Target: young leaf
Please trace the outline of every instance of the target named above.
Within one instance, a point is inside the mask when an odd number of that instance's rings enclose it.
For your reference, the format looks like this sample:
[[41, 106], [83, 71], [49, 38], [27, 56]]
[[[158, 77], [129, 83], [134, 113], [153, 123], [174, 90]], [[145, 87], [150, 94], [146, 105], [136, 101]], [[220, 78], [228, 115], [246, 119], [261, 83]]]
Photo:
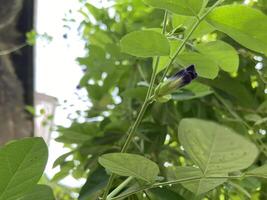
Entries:
[[262, 166], [248, 171], [244, 174], [250, 176], [255, 176], [265, 178], [267, 178], [267, 164], [266, 164]]
[[246, 6], [238, 5], [229, 5], [225, 6], [222, 6], [215, 9], [207, 16], [207, 21], [211, 24], [217, 29], [225, 33], [231, 37], [242, 45], [250, 49], [267, 55], [267, 16], [260, 11]]
[[235, 72], [238, 70], [239, 62], [239, 57], [237, 51], [230, 45], [222, 41], [218, 40], [216, 41], [207, 43], [203, 43], [196, 45], [196, 49], [202, 54], [208, 57], [212, 60], [223, 70], [229, 72]]
[[55, 200], [55, 198], [52, 190], [49, 186], [45, 185], [37, 185], [25, 195], [21, 198], [18, 200]]
[[180, 122], [179, 129], [179, 138], [181, 143], [187, 152], [194, 162], [198, 165], [205, 175], [218, 175], [236, 171], [244, 169], [250, 166], [255, 160], [258, 154], [258, 150], [256, 146], [252, 143], [241, 136], [237, 134], [232, 130], [227, 127], [218, 124], [213, 122], [197, 119], [190, 118], [192, 119], [184, 119]]
[[47, 147], [43, 139], [39, 138], [28, 138], [12, 142], [0, 149], [0, 200], [11, 200], [18, 199], [30, 190], [36, 185], [43, 173], [47, 160], [48, 156], [48, 152]]
[[208, 57], [205, 56], [198, 53], [192, 52], [187, 52], [180, 54], [176, 59], [178, 63], [185, 67], [186, 66], [193, 64], [195, 64], [196, 68], [196, 70], [199, 76], [210, 79], [213, 79], [217, 77], [219, 70], [219, 69], [215, 62]]
[[167, 38], [162, 34], [154, 31], [149, 30], [146, 30], [142, 31], [138, 31], [132, 32], [128, 34], [122, 38], [120, 44], [122, 52], [124, 52], [134, 56], [141, 57], [165, 56], [169, 55], [170, 51], [170, 46]]
[[199, 13], [203, 5], [203, 0], [144, 0], [145, 3], [151, 6], [162, 9], [165, 9], [177, 14], [193, 16], [197, 16]]
[[133, 154], [123, 153], [109, 153], [111, 154], [106, 154], [101, 156], [99, 159], [99, 163], [108, 170], [109, 170], [114, 173], [123, 176], [132, 176], [136, 178], [141, 179], [148, 182], [155, 182], [157, 176], [159, 172], [159, 169], [156, 163], [142, 156]]
[[194, 180], [188, 181], [182, 183], [183, 186], [196, 195], [199, 195], [209, 191], [215, 188], [223, 183], [228, 179], [224, 178], [209, 178], [203, 177], [204, 175], [202, 171], [198, 168], [192, 167], [180, 167], [176, 166], [178, 167], [167, 168], [168, 176], [172, 178], [177, 180], [182, 179], [192, 179], [194, 178], [198, 180]]

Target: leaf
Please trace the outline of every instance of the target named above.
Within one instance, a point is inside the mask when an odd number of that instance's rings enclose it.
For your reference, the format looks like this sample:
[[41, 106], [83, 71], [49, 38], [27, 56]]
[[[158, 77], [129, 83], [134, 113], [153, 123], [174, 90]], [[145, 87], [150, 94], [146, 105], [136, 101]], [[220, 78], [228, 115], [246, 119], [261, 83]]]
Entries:
[[177, 14], [193, 16], [197, 16], [199, 13], [203, 5], [203, 0], [144, 0], [145, 3], [153, 7], [159, 8], [161, 9], [165, 9]]
[[219, 69], [215, 62], [209, 58], [205, 56], [198, 53], [192, 52], [186, 52], [181, 54], [177, 57], [176, 61], [184, 67], [193, 64], [195, 64], [197, 73], [199, 74], [199, 76], [206, 78], [213, 79], [217, 77], [219, 70]]
[[128, 34], [122, 38], [120, 43], [122, 52], [124, 52], [134, 56], [141, 57], [165, 56], [169, 55], [170, 51], [170, 46], [168, 41], [166, 37], [162, 34], [154, 31], [149, 30], [146, 30], [142, 31], [135, 31]]
[[197, 45], [196, 44], [196, 49], [202, 54], [214, 61], [222, 70], [229, 72], [235, 72], [238, 70], [239, 62], [239, 57], [237, 51], [230, 45], [222, 41], [218, 40], [217, 41], [205, 43], [201, 43]]
[[227, 127], [208, 121], [197, 119], [191, 118], [189, 119], [183, 119], [180, 123], [178, 131], [179, 131], [179, 138], [181, 143], [186, 151], [194, 162], [198, 165], [203, 172], [205, 176], [218, 175], [241, 170], [246, 168], [250, 166], [255, 160], [258, 154], [258, 150], [256, 146], [252, 143], [241, 136], [237, 134], [232, 130]]
[[133, 154], [123, 153], [109, 153], [111, 154], [106, 154], [100, 157], [99, 159], [99, 163], [108, 170], [109, 170], [114, 173], [123, 176], [132, 176], [136, 178], [141, 179], [148, 182], [155, 182], [157, 176], [159, 172], [159, 168], [158, 168], [157, 164], [146, 158], [142, 156]]
[[197, 82], [192, 82], [187, 86], [180, 90], [172, 94], [172, 99], [175, 100], [183, 101], [184, 100], [188, 100], [192, 99], [199, 98], [212, 94], [213, 92], [210, 87], [201, 83]]
[[224, 183], [227, 179], [225, 178], [207, 178], [202, 176], [204, 176], [202, 171], [198, 168], [192, 167], [183, 167], [175, 166], [177, 167], [173, 167], [167, 168], [168, 177], [177, 180], [182, 179], [187, 180], [200, 178], [198, 180], [194, 180], [182, 182], [181, 184], [187, 189], [192, 192], [196, 195], [199, 195], [209, 191]]
[[245, 175], [250, 176], [255, 176], [265, 178], [267, 178], [267, 164], [266, 164], [262, 166], [248, 171], [245, 173]]
[[36, 185], [33, 189], [21, 198], [18, 200], [55, 200], [55, 198], [52, 190], [49, 186], [45, 185]]
[[104, 168], [101, 167], [94, 171], [95, 172], [90, 173], [85, 184], [83, 186], [79, 194], [79, 200], [86, 200], [90, 198], [92, 198], [100, 192], [106, 185], [108, 181], [109, 176], [106, 174]]
[[37, 183], [42, 175], [47, 161], [48, 156], [48, 152], [46, 144], [42, 138], [27, 138], [20, 140], [14, 141], [6, 145], [0, 149], [0, 200], [15, 200], [19, 198], [34, 187]]
[[267, 55], [267, 39], [266, 41], [267, 33], [267, 17], [261, 11], [248, 7], [240, 5], [225, 5], [227, 6], [222, 6], [215, 9], [207, 16], [207, 21], [220, 31], [224, 32], [242, 45], [250, 49]]

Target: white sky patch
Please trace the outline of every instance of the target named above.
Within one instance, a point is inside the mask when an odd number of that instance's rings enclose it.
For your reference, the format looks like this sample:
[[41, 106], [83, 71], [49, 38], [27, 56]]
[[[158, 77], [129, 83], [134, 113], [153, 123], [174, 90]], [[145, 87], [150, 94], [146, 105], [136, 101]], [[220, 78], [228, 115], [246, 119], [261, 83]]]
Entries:
[[[46, 94], [57, 98], [60, 104], [66, 104], [66, 110], [61, 106], [56, 109], [55, 118], [55, 124], [59, 125], [68, 126], [72, 123], [68, 118], [69, 114], [74, 112], [77, 110], [87, 110], [91, 103], [86, 100], [87, 95], [85, 91], [77, 91], [76, 88], [83, 73], [80, 66], [75, 61], [76, 58], [85, 54], [84, 47], [84, 42], [78, 34], [77, 29], [83, 17], [76, 11], [80, 8], [80, 4], [78, 0], [37, 0], [36, 5], [36, 29], [38, 33], [47, 33], [54, 38], [51, 43], [44, 45], [44, 43], [40, 41], [36, 43], [35, 72], [35, 89], [37, 92]], [[53, 162], [61, 155], [69, 151], [61, 143], [57, 143], [54, 139], [58, 134], [53, 132], [51, 137], [53, 137], [49, 145], [49, 161], [45, 172], [50, 179], [59, 169], [52, 169]], [[69, 176], [59, 183], [73, 187], [79, 187], [83, 184], [85, 180], [77, 180]], [[64, 27], [65, 22], [63, 20], [64, 16], [72, 17], [76, 20], [70, 24], [70, 29]], [[67, 40], [62, 36], [67, 33]], [[71, 9], [72, 13], [68, 14]], [[63, 100], [69, 100], [66, 102]]]

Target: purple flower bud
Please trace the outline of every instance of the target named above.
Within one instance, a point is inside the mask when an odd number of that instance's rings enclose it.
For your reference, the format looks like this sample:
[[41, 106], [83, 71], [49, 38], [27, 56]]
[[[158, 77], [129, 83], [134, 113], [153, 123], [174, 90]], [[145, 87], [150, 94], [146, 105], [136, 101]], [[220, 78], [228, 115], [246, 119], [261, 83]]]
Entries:
[[185, 69], [178, 71], [175, 75], [170, 78], [171, 79], [175, 81], [175, 80], [179, 80], [181, 84], [177, 85], [178, 87], [179, 88], [184, 86], [188, 84], [193, 80], [198, 76], [195, 70], [195, 65], [191, 65]]
[[161, 97], [170, 94], [176, 90], [190, 83], [191, 83], [192, 80], [196, 79], [198, 75], [197, 74], [195, 70], [195, 65], [190, 65], [190, 66], [177, 72], [177, 73], [168, 79], [160, 85], [159, 86], [156, 90], [156, 92], [155, 92], [158, 97]]

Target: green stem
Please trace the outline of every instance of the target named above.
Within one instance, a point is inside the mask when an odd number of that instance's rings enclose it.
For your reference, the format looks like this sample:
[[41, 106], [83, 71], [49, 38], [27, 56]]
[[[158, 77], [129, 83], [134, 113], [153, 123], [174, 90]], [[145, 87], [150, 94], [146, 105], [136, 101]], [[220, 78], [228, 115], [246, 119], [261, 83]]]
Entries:
[[[130, 127], [128, 131], [128, 135], [124, 144], [122, 148], [121, 153], [125, 153], [127, 150], [135, 134], [136, 130], [140, 124], [147, 108], [152, 101], [151, 96], [153, 96], [153, 94], [152, 94], [156, 78], [160, 57], [158, 56], [156, 60], [155, 66], [153, 70], [150, 83], [146, 97], [146, 98], [137, 117], [135, 122], [134, 122], [133, 126]], [[200, 17], [197, 17], [197, 21], [193, 26], [189, 33], [177, 50], [173, 57], [171, 59], [167, 66], [161, 81], [163, 81], [164, 77], [166, 76], [168, 71], [175, 60], [175, 59], [182, 49], [193, 33], [204, 18], [216, 7], [225, 0], [219, 0], [203, 15], [199, 18]], [[115, 178], [115, 174], [111, 174], [106, 189], [104, 193], [103, 198], [105, 200], [112, 185]], [[165, 11], [162, 33], [165, 34], [166, 30], [167, 23], [168, 13], [169, 12]]]
[[110, 199], [112, 200], [116, 200], [123, 199], [127, 198], [127, 197], [140, 192], [146, 190], [159, 187], [170, 186], [177, 184], [193, 181], [196, 181], [206, 179], [239, 179], [244, 177], [243, 173], [242, 175], [238, 176], [229, 176], [211, 177], [196, 177], [184, 178], [176, 180], [159, 183], [158, 183], [151, 185], [145, 185], [140, 187], [135, 190], [123, 195], [118, 196], [113, 198]]
[[190, 31], [184, 39], [182, 43], [178, 48], [175, 53], [171, 58], [165, 69], [164, 73], [163, 74], [160, 82], [162, 82], [166, 76], [171, 67], [174, 62], [176, 58], [179, 54], [185, 45], [192, 35], [199, 25], [211, 11], [224, 1], [225, 0], [218, 0], [213, 6], [209, 8], [207, 12], [202, 15], [201, 17], [197, 17], [197, 20], [193, 26]]
[[[152, 74], [151, 79], [147, 93], [146, 98], [143, 104], [139, 113], [138, 114], [136, 119], [134, 123], [129, 129], [127, 133], [127, 135], [128, 135], [124, 144], [122, 148], [121, 153], [125, 153], [130, 145], [136, 131], [136, 130], [141, 122], [145, 112], [147, 109], [147, 108], [152, 101], [151, 100], [151, 96], [155, 82], [160, 58], [159, 55], [156, 60], [155, 66], [154, 66]], [[115, 178], [115, 174], [112, 173], [110, 177], [105, 191], [103, 197], [104, 200], [106, 199], [109, 191], [112, 185]], [[166, 10], [164, 16], [162, 33], [165, 34], [166, 30], [167, 20], [168, 16], [168, 12]]]
[[129, 184], [129, 183], [133, 178], [134, 177], [129, 177], [124, 181], [117, 187], [116, 186], [116, 190], [115, 188], [107, 197], [107, 200], [109, 200], [120, 192], [123, 188]]
[[10, 49], [6, 50], [4, 50], [0, 51], [0, 56], [2, 56], [10, 54], [19, 50], [27, 46], [29, 44], [26, 43], [24, 43], [20, 45]]

